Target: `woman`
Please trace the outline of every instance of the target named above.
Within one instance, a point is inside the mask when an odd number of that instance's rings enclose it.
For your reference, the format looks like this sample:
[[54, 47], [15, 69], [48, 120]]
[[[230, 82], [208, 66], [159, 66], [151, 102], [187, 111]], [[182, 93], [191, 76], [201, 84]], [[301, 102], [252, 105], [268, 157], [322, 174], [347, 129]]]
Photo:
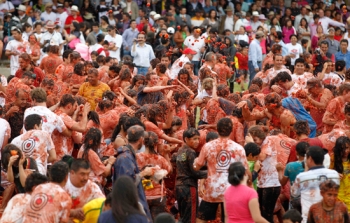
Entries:
[[170, 161], [166, 155], [164, 159], [164, 157], [156, 153], [156, 149], [158, 142], [158, 136], [153, 132], [149, 130], [144, 138], [145, 151], [136, 154], [136, 158], [139, 169], [142, 169], [148, 166], [160, 167], [156, 171], [155, 175], [160, 175], [160, 177], [155, 178], [154, 176], [149, 179], [144, 180], [148, 182], [151, 181], [153, 188], [144, 187], [146, 197], [151, 214], [153, 219], [159, 214], [166, 211], [166, 190], [163, 179], [166, 175], [172, 171], [172, 167]]
[[141, 75], [137, 74], [139, 75], [137, 75], [132, 78], [131, 85], [130, 84], [129, 89], [132, 89], [138, 92], [139, 91], [139, 87], [142, 87], [140, 86], [145, 85], [145, 76]]
[[37, 61], [38, 62], [39, 61], [41, 53], [40, 48], [39, 42], [37, 40], [36, 36], [33, 34], [32, 33], [29, 37], [29, 40], [31, 52], [31, 57], [34, 64], [38, 65]]
[[114, 128], [118, 123], [119, 118], [120, 114], [118, 110], [113, 109], [113, 101], [109, 100], [104, 97], [104, 100], [103, 100], [98, 103], [98, 107], [99, 111], [98, 110], [102, 131], [103, 129], [103, 136], [108, 145], [110, 141]]
[[127, 6], [126, 5], [123, 1], [116, 0], [113, 0], [112, 5], [113, 13], [115, 17], [118, 20], [116, 21], [121, 21], [123, 16], [123, 8]]
[[111, 169], [116, 159], [114, 156], [110, 156], [107, 160], [105, 160], [103, 164], [99, 156], [102, 134], [100, 130], [96, 128], [90, 128], [86, 134], [83, 144], [78, 153], [78, 158], [82, 158], [86, 160], [90, 163], [91, 171], [89, 175], [89, 179], [94, 182], [100, 186], [103, 186], [104, 178], [111, 175]]
[[43, 35], [42, 28], [42, 24], [41, 22], [37, 22], [36, 24], [35, 22], [34, 29], [34, 34], [36, 38], [38, 43], [40, 43], [40, 41]]
[[212, 27], [210, 28], [215, 28], [217, 31], [219, 27], [219, 23], [217, 18], [217, 14], [216, 10], [210, 10], [208, 14], [208, 16], [203, 22], [200, 26], [201, 27], [207, 27], [209, 25]]
[[108, 17], [108, 21], [109, 25], [116, 26], [116, 22], [117, 24], [115, 17], [114, 18], [114, 14], [113, 10], [109, 10], [107, 15]]
[[247, 34], [246, 35], [246, 31], [245, 27], [242, 26], [239, 28], [238, 35], [235, 35], [235, 41], [238, 43], [242, 40], [248, 43], [249, 43], [249, 38]]
[[293, 26], [292, 21], [289, 19], [285, 19], [285, 23], [283, 24], [285, 24], [282, 29], [282, 32], [284, 36], [283, 38], [283, 42], [286, 44], [290, 43], [290, 39], [291, 35], [296, 35], [297, 33], [294, 27]]
[[188, 70], [184, 68], [180, 70], [177, 77], [178, 80], [187, 87], [193, 92], [196, 93], [197, 91], [197, 87], [194, 83], [193, 85], [192, 79]]
[[348, 179], [349, 179], [350, 173], [350, 140], [349, 138], [345, 136], [340, 136], [336, 141], [335, 145], [333, 149], [334, 154], [331, 160], [331, 164], [330, 168], [335, 170], [339, 173], [341, 181], [340, 182], [340, 186], [338, 195], [338, 199], [345, 203], [348, 209], [349, 212], [350, 208], [350, 199], [348, 195], [350, 191], [350, 183]]
[[307, 20], [304, 18], [303, 17], [300, 21], [299, 27], [298, 27], [297, 31], [299, 35], [299, 39], [301, 40], [302, 39], [306, 39], [310, 41], [311, 39], [311, 34], [309, 26]]
[[115, 128], [112, 135], [111, 140], [115, 149], [119, 148], [121, 146], [127, 145], [128, 141], [127, 139], [127, 135], [126, 128], [127, 128], [126, 124], [130, 116], [124, 115], [120, 117], [118, 124]]
[[286, 44], [286, 48], [288, 49], [288, 54], [291, 58], [291, 65], [294, 66], [295, 62], [295, 60], [299, 58], [303, 53], [303, 51], [302, 46], [298, 43], [297, 42], [298, 40], [297, 35], [293, 34], [290, 37], [290, 43]]
[[280, 24], [277, 18], [275, 16], [271, 21], [270, 25], [268, 25], [268, 29], [271, 33], [271, 27], [273, 27], [274, 25], [275, 28], [276, 33], [278, 31], [282, 31]]
[[323, 27], [320, 25], [318, 25], [316, 29], [316, 34], [312, 37], [311, 42], [311, 47], [313, 52], [318, 46], [319, 41], [321, 41], [325, 39], [325, 36], [323, 31]]
[[137, 189], [134, 182], [130, 177], [126, 176], [120, 176], [116, 181], [113, 186], [112, 195], [113, 199], [112, 200], [112, 206], [111, 210], [104, 212], [99, 216], [98, 223], [103, 223], [107, 222], [112, 223], [132, 223], [136, 222], [141, 223], [147, 223], [149, 222], [143, 210], [143, 208], [139, 201]]
[[225, 218], [225, 222], [230, 223], [238, 222], [253, 223], [253, 222], [260, 223], [269, 223], [261, 216], [260, 211], [257, 192], [254, 189], [247, 186], [248, 174], [247, 176], [245, 168], [241, 162], [237, 162], [230, 165], [229, 169], [229, 173], [228, 180], [231, 185], [225, 192], [224, 196]]
[[103, 33], [104, 35], [108, 34], [107, 30], [109, 25], [109, 20], [107, 16], [102, 16], [100, 19], [100, 29]]
[[189, 73], [193, 83], [196, 86], [198, 86], [198, 82], [199, 80], [198, 76], [197, 76], [194, 74], [193, 65], [191, 62], [186, 62], [184, 66], [184, 70], [185, 68]]
[[87, 77], [84, 72], [84, 69], [85, 67], [83, 62], [78, 62], [74, 67], [73, 73], [70, 79], [69, 78], [69, 83], [72, 88], [72, 92], [71, 93], [75, 95], [78, 91], [81, 85], [82, 84], [86, 81]]
[[[80, 13], [84, 19], [85, 21], [90, 22], [96, 21], [98, 17], [97, 16], [97, 12], [94, 5], [89, 1], [91, 0], [84, 0], [83, 6], [80, 9]], [[91, 18], [88, 17], [89, 13], [93, 16], [95, 17]], [[85, 19], [88, 18], [90, 19]]]
[[75, 49], [76, 44], [81, 42], [80, 39], [81, 34], [80, 29], [79, 23], [74, 21], [70, 25], [70, 32], [69, 36], [64, 28], [63, 31], [63, 35], [68, 43], [68, 47], [73, 50]]

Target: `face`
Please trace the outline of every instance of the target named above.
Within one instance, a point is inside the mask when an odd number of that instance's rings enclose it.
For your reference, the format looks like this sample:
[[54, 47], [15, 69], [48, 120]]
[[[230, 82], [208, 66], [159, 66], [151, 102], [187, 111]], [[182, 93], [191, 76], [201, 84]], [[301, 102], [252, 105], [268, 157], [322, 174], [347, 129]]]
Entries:
[[159, 78], [157, 75], [151, 75], [150, 80], [150, 82], [152, 86], [156, 86], [158, 82]]
[[178, 76], [180, 77], [179, 78], [180, 82], [185, 83], [189, 82], [188, 81], [188, 76], [186, 74], [182, 74]]
[[22, 69], [24, 69], [28, 67], [29, 64], [30, 63], [21, 58], [19, 58], [19, 64]]
[[318, 13], [321, 18], [324, 16], [324, 11], [323, 10], [319, 10]]
[[76, 172], [72, 170], [70, 172], [70, 179], [74, 186], [79, 187], [83, 187], [88, 182], [89, 176], [91, 169], [85, 169], [81, 168]]
[[185, 69], [191, 73], [192, 72], [192, 68], [191, 65], [187, 64], [184, 66]]
[[73, 105], [69, 104], [68, 108], [67, 115], [72, 116], [76, 110], [78, 106], [77, 102], [76, 101]]
[[282, 66], [283, 64], [283, 57], [281, 56], [276, 56], [274, 62], [276, 67], [278, 68]]
[[260, 146], [261, 144], [262, 146], [263, 140], [255, 136], [252, 137], [254, 142], [255, 143]]
[[20, 107], [22, 108], [26, 107], [26, 105], [28, 101], [28, 94], [24, 92], [20, 92], [18, 96], [17, 98], [16, 96], [16, 99], [15, 104]]
[[53, 91], [54, 87], [53, 85], [44, 85], [46, 86], [41, 86], [45, 91], [46, 93], [51, 92]]
[[77, 14], [77, 12], [75, 11], [71, 11], [71, 15], [74, 16], [78, 15]]
[[199, 143], [200, 137], [196, 135], [196, 136], [191, 137], [193, 138], [185, 138], [185, 141], [188, 146], [194, 149], [197, 149], [199, 145]]
[[326, 44], [321, 44], [321, 45], [320, 49], [324, 52], [326, 53], [328, 50], [328, 45]]
[[335, 205], [335, 203], [337, 199], [338, 194], [338, 190], [335, 189], [331, 189], [326, 191], [321, 191], [321, 195], [323, 198], [323, 203], [325, 206], [331, 208], [329, 207], [334, 207]]
[[145, 35], [141, 34], [139, 34], [137, 38], [137, 41], [140, 43], [144, 43], [145, 41]]
[[168, 57], [162, 57], [161, 59], [161, 63], [166, 65], [166, 67], [168, 67], [170, 62]]
[[333, 65], [333, 63], [331, 62], [326, 63], [328, 64], [326, 71], [326, 73], [330, 73], [332, 69]]
[[305, 69], [305, 65], [302, 63], [297, 63], [295, 66], [294, 71], [295, 73], [300, 75], [304, 73]]
[[29, 42], [32, 43], [32, 44], [37, 42], [36, 37], [34, 36], [30, 36], [29, 38]]
[[29, 86], [33, 85], [33, 84], [35, 80], [35, 79], [30, 78], [26, 77], [25, 77], [23, 82], [25, 82], [23, 83]]
[[335, 33], [335, 31], [331, 30], [333, 31], [329, 31], [328, 35], [331, 37], [334, 37]]
[[21, 39], [21, 34], [20, 33], [16, 31], [13, 31], [11, 32], [14, 39], [19, 40]]
[[88, 82], [92, 85], [96, 85], [98, 82], [98, 75], [92, 74], [88, 74], [87, 78]]
[[297, 39], [294, 35], [291, 39], [291, 43], [294, 44], [298, 43], [297, 42]]
[[340, 44], [341, 50], [346, 51], [348, 46], [348, 44], [344, 42], [343, 42]]

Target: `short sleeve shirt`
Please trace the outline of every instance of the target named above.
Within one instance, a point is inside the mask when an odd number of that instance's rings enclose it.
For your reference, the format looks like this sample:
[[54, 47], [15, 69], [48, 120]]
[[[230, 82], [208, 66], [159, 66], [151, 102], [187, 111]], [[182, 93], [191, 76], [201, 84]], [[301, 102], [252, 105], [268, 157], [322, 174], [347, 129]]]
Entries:
[[8, 222], [14, 223], [18, 223], [23, 221], [23, 213], [26, 208], [27, 204], [29, 203], [31, 199], [31, 195], [27, 193], [23, 193], [25, 194], [18, 194], [11, 198], [11, 199], [8, 203], [3, 213], [1, 218], [1, 222], [6, 223], [10, 223]]

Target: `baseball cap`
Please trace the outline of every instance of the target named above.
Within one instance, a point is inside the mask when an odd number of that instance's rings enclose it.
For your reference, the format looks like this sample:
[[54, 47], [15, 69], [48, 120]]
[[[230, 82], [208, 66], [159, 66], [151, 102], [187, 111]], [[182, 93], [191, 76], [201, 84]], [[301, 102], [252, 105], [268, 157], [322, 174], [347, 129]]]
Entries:
[[256, 35], [256, 38], [264, 37], [265, 36], [263, 32], [261, 31], [257, 31], [255, 37]]
[[190, 54], [194, 55], [198, 53], [197, 52], [189, 48], [186, 48], [183, 52], [183, 54]]
[[176, 33], [175, 32], [175, 29], [173, 27], [169, 27], [167, 30], [167, 33], [172, 34]]

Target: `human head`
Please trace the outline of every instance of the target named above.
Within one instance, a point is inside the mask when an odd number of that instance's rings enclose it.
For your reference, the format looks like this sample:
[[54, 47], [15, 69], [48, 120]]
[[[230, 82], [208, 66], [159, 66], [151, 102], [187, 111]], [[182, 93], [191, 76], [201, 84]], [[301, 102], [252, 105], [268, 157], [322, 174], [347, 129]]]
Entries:
[[268, 110], [271, 111], [275, 109], [277, 109], [281, 107], [282, 106], [281, 99], [280, 95], [274, 92], [273, 93], [269, 93], [269, 94], [265, 96], [265, 105]]
[[194, 128], [189, 128], [183, 132], [183, 139], [186, 144], [186, 145], [195, 150], [198, 148], [199, 144], [200, 135], [199, 131]]
[[48, 182], [48, 178], [44, 175], [41, 174], [37, 172], [32, 172], [34, 173], [29, 174], [26, 179], [24, 188], [25, 192], [30, 194], [35, 188], [37, 186], [41, 184], [47, 183]]
[[329, 45], [327, 41], [322, 41], [320, 44], [320, 49], [324, 52], [322, 53], [327, 53]]
[[154, 221], [154, 223], [174, 223], [176, 222], [174, 216], [168, 213], [161, 213], [157, 215]]
[[206, 142], [209, 142], [219, 138], [219, 137], [218, 133], [214, 132], [209, 132], [206, 136]]
[[341, 136], [336, 140], [335, 145], [333, 149], [334, 155], [334, 168], [338, 173], [342, 174], [344, 170], [343, 163], [343, 159], [348, 159], [350, 158], [349, 153], [350, 155], [350, 140], [349, 138], [345, 136]]
[[279, 70], [279, 68], [280, 70], [283, 64], [283, 56], [280, 54], [275, 54], [274, 53], [273, 58], [275, 69]]
[[259, 146], [256, 143], [251, 142], [247, 143], [244, 147], [245, 153], [246, 151], [246, 156], [248, 161], [257, 161], [259, 155], [261, 150], [260, 150]]
[[324, 158], [324, 152], [322, 148], [318, 146], [312, 146], [307, 150], [306, 155], [307, 161], [306, 159], [307, 165], [310, 168], [315, 166], [319, 166], [323, 164]]
[[44, 89], [40, 88], [34, 88], [30, 93], [31, 98], [34, 103], [43, 103], [47, 101], [47, 95]]
[[27, 85], [29, 86], [33, 85], [34, 82], [36, 78], [36, 74], [35, 74], [30, 71], [25, 71], [22, 75], [22, 82]]
[[85, 186], [89, 179], [89, 175], [91, 171], [90, 165], [88, 161], [84, 159], [74, 159], [70, 167], [70, 180], [72, 184], [76, 187], [80, 188]]
[[295, 64], [294, 71], [295, 74], [300, 75], [304, 74], [305, 70], [305, 60], [303, 58], [299, 58], [295, 60]]
[[64, 94], [61, 98], [59, 106], [65, 109], [66, 114], [70, 116], [72, 116], [76, 110], [78, 105], [76, 101], [76, 98], [71, 94]]
[[340, 85], [339, 90], [339, 95], [343, 97], [346, 102], [350, 102], [350, 84], [346, 83], [342, 83], [344, 84]]
[[157, 154], [156, 150], [154, 149], [157, 147], [158, 141], [158, 135], [151, 131], [146, 132], [145, 130], [144, 135], [144, 144], [146, 148], [147, 150], [148, 148], [149, 153], [153, 154]]
[[51, 182], [65, 185], [66, 183], [67, 182], [69, 169], [68, 164], [62, 161], [58, 161], [52, 165], [49, 172]]
[[129, 143], [134, 144], [135, 144], [137, 150], [139, 150], [142, 146], [144, 142], [144, 133], [145, 131], [143, 127], [136, 125], [131, 127], [127, 130], [127, 135]]
[[304, 158], [307, 150], [310, 146], [309, 143], [305, 142], [301, 142], [297, 143], [296, 147], [297, 157], [305, 159]]
[[284, 71], [281, 72], [280, 72], [276, 75], [275, 79], [279, 86], [280, 86], [286, 90], [290, 90], [290, 89], [293, 85], [292, 79], [290, 74], [288, 72]]
[[141, 44], [145, 43], [146, 39], [145, 33], [143, 32], [139, 33], [137, 36], [137, 40], [140, 45], [141, 42]]
[[255, 143], [259, 146], [261, 146], [266, 137], [266, 133], [263, 128], [264, 127], [256, 125], [249, 128], [248, 133], [252, 136], [254, 143]]
[[228, 137], [231, 133], [233, 125], [233, 124], [230, 118], [222, 118], [218, 121], [217, 126], [217, 130], [220, 137]]
[[306, 88], [307, 88], [309, 93], [310, 93], [314, 96], [316, 96], [320, 94], [323, 90], [323, 86], [322, 85], [321, 80], [320, 80], [317, 78], [312, 78], [307, 81], [307, 84]]
[[31, 59], [30, 55], [26, 53], [21, 53], [23, 54], [19, 55], [19, 64], [22, 69], [24, 69], [28, 68], [28, 65], [30, 65]]
[[37, 130], [41, 130], [42, 124], [42, 117], [40, 115], [36, 114], [32, 114], [30, 115], [29, 115], [25, 118], [24, 123], [25, 130], [28, 131], [35, 129]]
[[97, 69], [93, 68], [89, 70], [88, 73], [87, 79], [89, 83], [93, 86], [97, 86], [99, 82], [98, 76], [98, 72]]
[[303, 219], [300, 213], [301, 212], [299, 212], [295, 209], [291, 209], [289, 210], [283, 215], [282, 220], [283, 218], [283, 223], [301, 223]]
[[298, 136], [300, 136], [304, 134], [305, 135], [309, 135], [310, 131], [309, 125], [307, 121], [303, 120], [299, 120], [295, 122], [293, 128], [295, 132]]
[[349, 44], [347, 39], [342, 39], [340, 42], [340, 47], [341, 51], [345, 51], [346, 53], [348, 45]]
[[29, 96], [29, 92], [25, 91], [27, 90], [21, 89], [17, 89], [15, 95], [16, 99], [15, 100], [15, 105], [21, 108], [25, 108], [28, 103]]
[[18, 41], [21, 41], [22, 39], [22, 33], [20, 29], [16, 27], [12, 27], [11, 29], [11, 33], [14, 39]]
[[246, 172], [245, 168], [241, 162], [235, 162], [231, 164], [229, 168], [228, 181], [232, 186], [238, 186], [243, 180], [247, 180], [248, 178], [245, 173], [247, 173]]
[[335, 181], [331, 180], [326, 180], [319, 185], [320, 189], [321, 196], [323, 197], [322, 204], [323, 202], [323, 207], [328, 209], [334, 207], [336, 202], [338, 199], [338, 193], [340, 185], [338, 185]]

